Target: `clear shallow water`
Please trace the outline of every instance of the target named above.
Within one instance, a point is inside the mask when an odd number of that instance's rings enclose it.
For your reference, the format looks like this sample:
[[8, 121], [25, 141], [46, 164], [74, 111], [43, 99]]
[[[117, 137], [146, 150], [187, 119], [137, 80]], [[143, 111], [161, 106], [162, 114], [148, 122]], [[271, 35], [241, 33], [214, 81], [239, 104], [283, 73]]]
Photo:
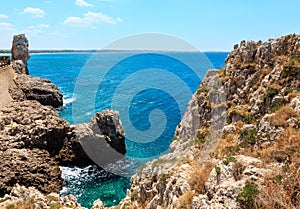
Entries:
[[[30, 74], [34, 76], [38, 76], [49, 79], [58, 86], [64, 96], [64, 107], [60, 109], [60, 116], [72, 123], [78, 123], [89, 122], [96, 112], [110, 108], [120, 111], [120, 116], [127, 134], [126, 144], [127, 148], [127, 157], [137, 159], [140, 164], [150, 159], [158, 156], [168, 151], [169, 144], [173, 137], [176, 126], [180, 121], [191, 95], [187, 96], [183, 89], [195, 92], [205, 74], [207, 69], [224, 67], [224, 60], [229, 53], [219, 53], [211, 52], [205, 53], [211, 64], [198, 66], [199, 62], [203, 57], [197, 53], [175, 53], [163, 54], [155, 53], [135, 54], [131, 52], [105, 52], [95, 56], [89, 53], [71, 54], [42, 54], [32, 55], [28, 63]], [[65, 183], [61, 194], [66, 195], [71, 193], [76, 196], [81, 204], [86, 207], [90, 207], [95, 199], [101, 198], [107, 206], [115, 205], [124, 197], [129, 186], [129, 178], [115, 175], [101, 169], [89, 168], [62, 168]], [[155, 140], [151, 140], [147, 143], [140, 143], [148, 140], [150, 137], [139, 134], [154, 127], [158, 129], [150, 133], [161, 133]], [[149, 118], [155, 109], [161, 110], [164, 114], [156, 116]], [[92, 104], [85, 100], [92, 94], [95, 100]], [[142, 69], [151, 69], [151, 75], [144, 71], [140, 74]], [[169, 71], [172, 75], [160, 71], [156, 69]], [[177, 82], [176, 78], [180, 78], [183, 82]], [[120, 92], [117, 88], [123, 85]], [[90, 86], [96, 86], [95, 90]], [[194, 75], [197, 70], [198, 76]], [[128, 115], [122, 114], [127, 111]], [[184, 60], [183, 63], [177, 60]], [[110, 67], [109, 72], [105, 71]], [[163, 130], [159, 130], [164, 125]], [[111, 62], [115, 65], [110, 66]], [[75, 113], [76, 117], [71, 116]]]

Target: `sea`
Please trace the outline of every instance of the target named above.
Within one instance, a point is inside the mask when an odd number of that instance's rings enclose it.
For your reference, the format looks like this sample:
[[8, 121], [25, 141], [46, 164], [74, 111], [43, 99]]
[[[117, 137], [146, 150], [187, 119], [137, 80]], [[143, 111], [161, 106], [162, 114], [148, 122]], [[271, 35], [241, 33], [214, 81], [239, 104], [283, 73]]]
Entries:
[[90, 208], [95, 200], [100, 198], [106, 206], [112, 206], [118, 204], [125, 196], [130, 186], [130, 176], [142, 165], [148, 161], [168, 152], [169, 145], [173, 138], [176, 127], [180, 122], [191, 98], [209, 69], [219, 69], [226, 65], [224, 61], [228, 54], [227, 52], [180, 52], [138, 51], [101, 51], [97, 52], [31, 54], [28, 64], [30, 75], [45, 78], [57, 85], [64, 97], [64, 106], [58, 109], [60, 116], [72, 124], [88, 123], [95, 113], [107, 109], [112, 109], [120, 112], [120, 117], [126, 134], [127, 166], [120, 165], [130, 171], [125, 174], [108, 168], [102, 169], [97, 166], [90, 166], [82, 168], [74, 167], [61, 167], [64, 183], [61, 195], [74, 195], [82, 206]]

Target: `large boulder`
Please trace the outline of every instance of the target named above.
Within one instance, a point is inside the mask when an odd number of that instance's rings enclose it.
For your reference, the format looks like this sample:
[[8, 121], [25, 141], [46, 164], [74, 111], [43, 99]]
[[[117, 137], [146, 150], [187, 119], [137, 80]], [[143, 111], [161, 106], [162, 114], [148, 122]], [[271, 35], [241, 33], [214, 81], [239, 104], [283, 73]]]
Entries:
[[[27, 66], [27, 61], [30, 57], [28, 50], [29, 44], [27, 39], [25, 36], [25, 34], [14, 35], [13, 39], [11, 52], [13, 61], [17, 60], [21, 60], [23, 62], [20, 64], [15, 65], [18, 66], [23, 66], [19, 69], [22, 69], [18, 72], [18, 71], [15, 72], [19, 73], [29, 74]], [[19, 61], [18, 63], [20, 63]]]
[[31, 100], [35, 100], [39, 101], [42, 105], [48, 105], [52, 106], [56, 108], [63, 105], [63, 96], [60, 92], [56, 85], [52, 84], [50, 80], [44, 79], [37, 77], [32, 77], [24, 74], [20, 74], [15, 77], [14, 82], [17, 86], [9, 90], [13, 99], [16, 100], [21, 101], [25, 99]]
[[[81, 124], [75, 125], [72, 133], [66, 141], [64, 147], [60, 153], [60, 159], [62, 164], [69, 165], [83, 166], [90, 165], [95, 163], [101, 167], [103, 167], [109, 163], [114, 162], [118, 160], [124, 156], [126, 152], [125, 139], [125, 135], [123, 127], [121, 122], [119, 118], [119, 113], [115, 111], [109, 110], [104, 110], [104, 111], [97, 113], [95, 117], [92, 118], [89, 124]], [[93, 163], [91, 159], [94, 161]]]

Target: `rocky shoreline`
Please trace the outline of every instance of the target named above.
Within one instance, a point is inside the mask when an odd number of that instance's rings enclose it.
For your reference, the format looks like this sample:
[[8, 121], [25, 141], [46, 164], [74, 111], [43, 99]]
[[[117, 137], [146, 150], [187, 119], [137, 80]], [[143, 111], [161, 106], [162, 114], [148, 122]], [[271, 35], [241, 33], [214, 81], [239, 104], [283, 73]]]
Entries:
[[[170, 146], [170, 152], [144, 165], [131, 179], [131, 186], [126, 195], [119, 205], [111, 208], [145, 208], [149, 209], [164, 208], [191, 208], [196, 209], [221, 208], [298, 208], [300, 203], [300, 36], [293, 34], [264, 42], [244, 41], [237, 45], [227, 58], [225, 67], [217, 71], [209, 71], [190, 102], [186, 113], [176, 130], [174, 138]], [[10, 91], [13, 101], [0, 110], [0, 155], [5, 162], [1, 163], [0, 176], [0, 197], [0, 209], [12, 205], [16, 208], [22, 204], [30, 207], [34, 204], [36, 208], [82, 208], [73, 196], [63, 197], [51, 192], [58, 192], [62, 182], [58, 165], [88, 165], [92, 163], [81, 148], [80, 139], [97, 137], [121, 153], [127, 152], [124, 143], [125, 134], [116, 112], [110, 111], [99, 113], [87, 124], [72, 126], [58, 116], [54, 108], [60, 100], [60, 94], [52, 84], [41, 79], [32, 80], [23, 74], [29, 71], [21, 64], [27, 59], [15, 60], [22, 65], [16, 72], [23, 72], [20, 78], [15, 78], [16, 85]], [[94, 202], [93, 209], [104, 207], [100, 199]], [[42, 94], [36, 93], [39, 86], [43, 86]]]
[[[10, 81], [5, 90], [1, 90], [9, 93], [10, 98], [6, 100], [0, 108], [0, 155], [1, 159], [0, 170], [0, 197], [5, 197], [0, 199], [0, 208], [7, 208], [5, 206], [14, 205], [7, 200], [19, 201], [24, 200], [25, 202], [29, 199], [40, 197], [45, 197], [51, 193], [56, 193], [55, 198], [62, 188], [63, 182], [59, 166], [86, 166], [95, 164], [87, 155], [81, 145], [83, 143], [88, 144], [92, 141], [105, 150], [109, 147], [122, 155], [126, 154], [125, 139], [125, 134], [120, 120], [118, 112], [107, 110], [96, 114], [89, 124], [71, 125], [60, 117], [55, 108], [59, 107], [63, 105], [63, 96], [59, 91], [57, 87], [48, 80], [28, 75], [27, 61], [30, 57], [28, 51], [28, 40], [23, 34], [14, 36], [12, 51], [12, 64], [7, 71], [11, 76], [2, 78]], [[65, 201], [69, 204], [81, 208], [77, 202], [75, 197], [71, 196], [60, 199], [63, 206]], [[47, 203], [43, 201], [36, 204], [37, 208], [50, 208], [51, 202]], [[59, 201], [52, 204], [61, 204]]]

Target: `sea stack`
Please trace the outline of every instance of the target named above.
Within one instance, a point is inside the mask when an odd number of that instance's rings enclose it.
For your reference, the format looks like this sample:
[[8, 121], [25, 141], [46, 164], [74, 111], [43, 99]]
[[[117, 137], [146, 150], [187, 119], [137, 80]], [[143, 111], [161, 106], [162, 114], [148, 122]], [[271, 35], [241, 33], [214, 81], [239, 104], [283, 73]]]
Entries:
[[13, 39], [11, 51], [13, 63], [13, 69], [18, 73], [29, 74], [29, 72], [27, 66], [27, 61], [30, 57], [28, 49], [29, 45], [28, 39], [25, 36], [25, 34], [18, 34], [13, 37]]

